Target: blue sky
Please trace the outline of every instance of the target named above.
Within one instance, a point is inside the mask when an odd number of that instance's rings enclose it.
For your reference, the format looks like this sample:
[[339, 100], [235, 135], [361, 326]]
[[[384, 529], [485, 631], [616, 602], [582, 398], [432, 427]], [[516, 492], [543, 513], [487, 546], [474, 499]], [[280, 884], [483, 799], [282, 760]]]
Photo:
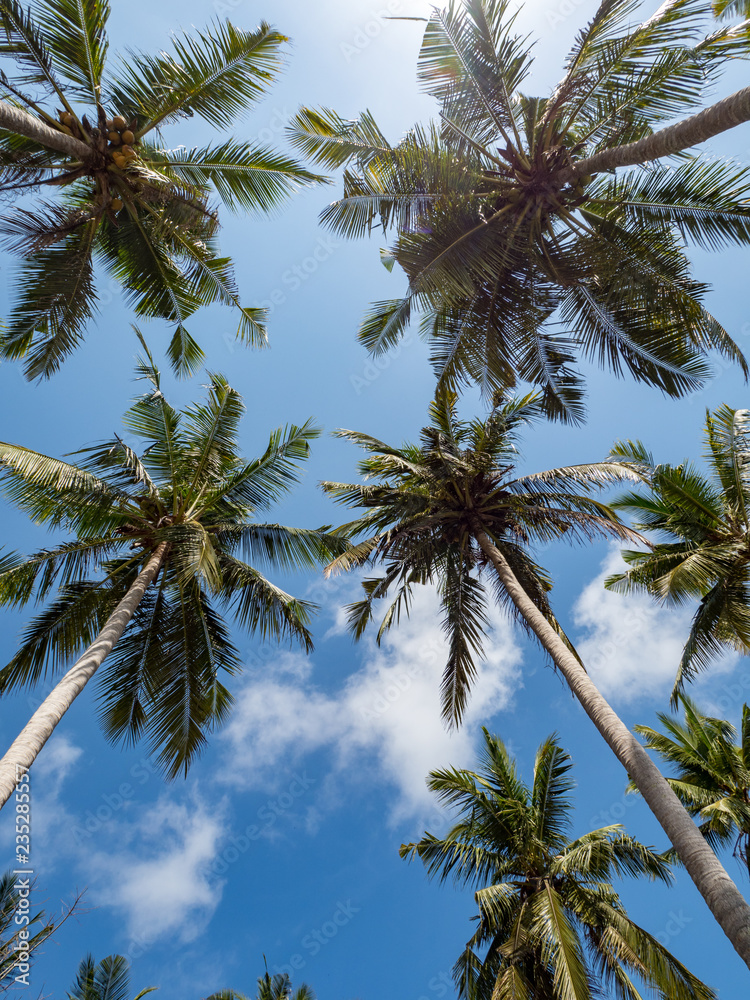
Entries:
[[[664, 846], [662, 833], [637, 798], [625, 795], [625, 775], [540, 653], [498, 615], [463, 730], [449, 736], [438, 721], [438, 679], [444, 653], [430, 592], [417, 602], [413, 616], [378, 649], [368, 639], [355, 647], [343, 630], [341, 608], [357, 594], [357, 580], [296, 576], [279, 582], [321, 604], [312, 657], [238, 636], [246, 671], [231, 685], [237, 701], [232, 718], [185, 780], [166, 785], [139, 749], [108, 746], [95, 723], [96, 690], [81, 696], [33, 768], [36, 904], [53, 910], [85, 888], [82, 913], [64, 926], [33, 970], [33, 994], [63, 996], [84, 953], [129, 955], [134, 989], [159, 984], [162, 1000], [197, 999], [225, 986], [251, 993], [265, 965], [313, 986], [321, 1000], [441, 1000], [452, 995], [449, 971], [471, 930], [472, 893], [428, 883], [420, 867], [399, 860], [398, 845], [447, 826], [425, 789], [425, 773], [444, 764], [472, 765], [481, 724], [502, 735], [529, 775], [535, 748], [553, 730], [576, 760], [576, 832], [619, 820], [647, 843]], [[403, 280], [380, 267], [377, 240], [347, 243], [321, 230], [317, 214], [336, 193], [336, 186], [297, 194], [274, 219], [225, 217], [223, 245], [235, 258], [245, 303], [271, 303], [269, 351], [251, 352], [233, 343], [231, 313], [209, 309], [190, 324], [213, 369], [225, 372], [248, 404], [241, 442], [248, 457], [261, 451], [272, 428], [312, 416], [325, 431], [351, 426], [395, 443], [417, 436], [433, 389], [425, 348], [413, 333], [394, 356], [374, 367], [355, 340], [357, 323], [368, 301], [398, 294]], [[264, 17], [293, 38], [285, 75], [237, 132], [282, 144], [284, 124], [300, 104], [333, 106], [346, 117], [368, 107], [393, 138], [434, 110], [413, 82], [421, 26], [381, 15], [422, 16], [430, 10], [422, 0], [292, 2], [113, 2], [112, 47], [166, 48], [170, 31], [223, 15], [248, 28]], [[628, 723], [649, 723], [664, 709], [689, 612], [667, 614], [643, 600], [605, 594], [601, 582], [618, 553], [601, 544], [582, 551], [552, 546], [539, 555], [556, 580], [555, 606], [601, 687]], [[0, 438], [59, 455], [121, 430], [121, 416], [136, 391], [131, 372], [137, 345], [115, 288], [87, 342], [49, 383], [29, 386], [12, 363], [0, 366]], [[749, 404], [739, 372], [716, 365], [716, 378], [705, 391], [678, 403], [591, 369], [588, 424], [578, 429], [542, 425], [527, 436], [521, 467], [527, 471], [603, 457], [617, 437], [641, 437], [664, 461], [698, 456], [705, 407]], [[747, 973], [685, 876], [678, 873], [675, 888], [622, 884], [622, 895], [630, 912], [728, 1000], [739, 995]], [[592, 2], [531, 0], [519, 22], [538, 35], [537, 69], [526, 89], [544, 93], [555, 82], [572, 35], [595, 9]], [[285, 523], [312, 526], [338, 518], [316, 482], [355, 476], [356, 449], [325, 434], [314, 446], [303, 484], [277, 513]], [[746, 289], [748, 254], [734, 250], [719, 257], [695, 253], [696, 274], [713, 286], [709, 305], [745, 349], [750, 342]], [[737, 660], [722, 663], [694, 691], [705, 706], [735, 720], [750, 688], [750, 665]], [[4, 506], [1, 544], [30, 550], [48, 539]], [[27, 693], [0, 703], [0, 727], [7, 744], [39, 699]], [[745, 125], [715, 143], [714, 152], [748, 160], [750, 131]], [[25, 615], [3, 613], [0, 658], [9, 659]], [[179, 406], [202, 394], [200, 375], [186, 384], [166, 378], [169, 395]], [[156, 355], [162, 357], [168, 334], [158, 323], [142, 327]], [[174, 142], [199, 143], [206, 132], [190, 121], [174, 132]], [[10, 816], [0, 818], [0, 840], [11, 864]], [[12, 291], [14, 261], [5, 255], [0, 266]], [[729, 856], [728, 869], [746, 890], [747, 877]], [[463, 404], [467, 414], [481, 407], [471, 394]], [[726, 91], [744, 79], [737, 70]]]

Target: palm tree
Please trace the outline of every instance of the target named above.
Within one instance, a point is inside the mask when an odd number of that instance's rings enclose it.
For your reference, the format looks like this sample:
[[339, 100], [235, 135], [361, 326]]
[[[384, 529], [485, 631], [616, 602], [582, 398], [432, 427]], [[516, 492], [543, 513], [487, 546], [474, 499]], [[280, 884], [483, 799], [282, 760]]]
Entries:
[[82, 339], [87, 322], [97, 313], [94, 261], [123, 286], [127, 299], [139, 316], [163, 318], [176, 325], [168, 352], [176, 371], [189, 374], [201, 366], [202, 352], [184, 324], [199, 307], [216, 301], [238, 307], [238, 338], [257, 347], [266, 344], [263, 310], [241, 306], [230, 260], [221, 256], [216, 243], [218, 215], [207, 199], [214, 193], [229, 210], [270, 211], [299, 186], [322, 180], [273, 148], [231, 137], [210, 145], [185, 147], [189, 132], [178, 133], [183, 145], [168, 149], [162, 128], [196, 115], [217, 129], [225, 129], [262, 96], [280, 70], [285, 37], [265, 22], [250, 32], [217, 20], [207, 29], [173, 37], [173, 51], [154, 56], [130, 51], [113, 74], [107, 71], [109, 3], [105, 0], [36, 0], [30, 5], [0, 0], [0, 49], [17, 64], [12, 78], [0, 72], [0, 189], [19, 193], [49, 185], [58, 190], [55, 201], [36, 199], [30, 207], [19, 208], [0, 223], [5, 245], [23, 256], [18, 299], [0, 343], [0, 353], [7, 358], [26, 357], [25, 374], [30, 378], [50, 376]]
[[[0, 995], [17, 989], [19, 985], [29, 985], [29, 966], [37, 949], [60, 927], [76, 908], [78, 899], [73, 903], [56, 923], [53, 919], [46, 918], [43, 911], [34, 911], [31, 907], [31, 879], [20, 876], [18, 872], [7, 871], [0, 878]], [[28, 824], [20, 823], [20, 828]]]
[[750, 968], [750, 908], [645, 750], [600, 694], [552, 614], [546, 596], [552, 583], [528, 552], [533, 541], [584, 540], [599, 536], [633, 537], [611, 510], [591, 496], [592, 489], [638, 473], [626, 465], [609, 462], [568, 467], [519, 477], [513, 475], [518, 455], [515, 443], [521, 425], [541, 416], [545, 405], [539, 395], [499, 403], [486, 421], [458, 422], [454, 394], [444, 393], [431, 405], [432, 424], [422, 430], [421, 444], [394, 448], [364, 434], [344, 430], [338, 434], [361, 445], [370, 456], [359, 464], [366, 484], [322, 483], [324, 490], [344, 505], [365, 510], [361, 517], [338, 529], [350, 537], [365, 536], [330, 564], [329, 572], [383, 562], [383, 576], [364, 580], [365, 599], [350, 606], [350, 626], [359, 637], [373, 616], [373, 604], [396, 586], [396, 598], [385, 613], [379, 636], [407, 612], [415, 585], [436, 583], [440, 596], [450, 655], [443, 679], [443, 703], [446, 719], [458, 723], [475, 670], [474, 655], [481, 655], [482, 635], [487, 624], [486, 593], [480, 574], [488, 570], [498, 603], [507, 606], [542, 645], [598, 730], [631, 777], [668, 836], [706, 902], [739, 954]]
[[[80, 964], [75, 982], [72, 989], [68, 994], [68, 1000], [130, 1000], [130, 968], [127, 959], [119, 955], [111, 955], [96, 963], [92, 956], [88, 955]], [[149, 993], [155, 991], [158, 987], [147, 987], [136, 994], [133, 1000], [139, 1000]]]
[[500, 739], [485, 730], [478, 772], [452, 768], [430, 772], [427, 785], [443, 803], [458, 812], [458, 819], [443, 838], [426, 832], [419, 842], [401, 846], [401, 857], [419, 857], [430, 876], [476, 886], [477, 928], [453, 969], [459, 997], [469, 1000], [586, 1000], [600, 996], [640, 997], [631, 975], [641, 978], [658, 996], [670, 1000], [716, 997], [716, 993], [697, 979], [650, 934], [629, 918], [611, 882], [613, 876], [643, 877], [670, 882], [670, 868], [661, 856], [626, 834], [619, 824], [598, 829], [571, 840], [571, 760], [553, 734], [537, 750], [531, 788], [520, 777], [516, 764]]
[[[515, 7], [506, 0], [451, 0], [449, 7], [430, 16], [419, 58], [419, 77], [424, 89], [440, 103], [440, 125], [417, 126], [393, 146], [368, 112], [349, 122], [330, 110], [302, 110], [293, 122], [290, 136], [297, 147], [329, 168], [345, 166], [343, 195], [323, 212], [323, 221], [342, 236], [359, 237], [379, 227], [396, 235], [382, 262], [391, 270], [397, 262], [409, 280], [404, 297], [375, 303], [360, 328], [360, 339], [374, 355], [385, 352], [401, 338], [413, 314], [419, 313], [437, 377], [447, 388], [474, 381], [488, 393], [524, 382], [542, 386], [548, 415], [575, 423], [583, 418], [583, 378], [576, 366], [579, 355], [677, 397], [702, 385], [710, 373], [705, 354], [716, 349], [749, 372], [739, 347], [701, 303], [707, 287], [692, 278], [685, 242], [712, 249], [750, 242], [750, 173], [734, 164], [688, 152], [695, 144], [750, 118], [750, 87], [667, 128], [663, 124], [698, 109], [730, 59], [750, 55], [750, 23], [714, 27], [708, 5], [696, 0], [668, 2], [642, 24], [632, 25], [632, 5], [624, 0], [604, 0], [568, 56], [564, 77], [548, 98], [528, 96], [520, 90], [532, 68], [531, 43], [515, 31]], [[649, 168], [618, 173], [620, 167], [645, 165]], [[678, 153], [681, 159], [668, 165], [661, 159]]]
[[722, 405], [713, 413], [706, 411], [704, 458], [709, 471], [707, 476], [686, 461], [677, 466], [657, 464], [642, 442], [617, 442], [611, 455], [637, 469], [647, 484], [647, 492], [630, 491], [612, 504], [636, 518], [638, 527], [667, 539], [644, 551], [624, 551], [622, 555], [630, 569], [607, 579], [606, 587], [619, 592], [647, 591], [663, 604], [675, 606], [699, 600], [679, 665], [672, 694], [673, 706], [685, 684], [728, 648], [750, 653], [750, 412]]
[[220, 676], [236, 674], [243, 666], [223, 613], [230, 612], [241, 626], [265, 639], [295, 640], [307, 651], [313, 647], [308, 625], [314, 605], [287, 595], [245, 559], [281, 569], [313, 566], [341, 551], [345, 543], [323, 530], [305, 530], [255, 522], [257, 512], [266, 510], [299, 480], [299, 466], [319, 432], [308, 422], [272, 432], [265, 454], [249, 462], [238, 455], [237, 430], [244, 409], [241, 397], [221, 375], [212, 375], [206, 401], [177, 412], [161, 392], [159, 374], [148, 351], [137, 372], [151, 383], [151, 390], [136, 400], [123, 421], [128, 432], [147, 443], [140, 456], [120, 437], [74, 453], [75, 463], [64, 462], [15, 445], [0, 443], [0, 483], [7, 497], [39, 523], [70, 529], [71, 538], [28, 558], [8, 558], [0, 579], [0, 604], [15, 606], [56, 595], [24, 630], [19, 651], [0, 672], [0, 692], [8, 692], [55, 673], [84, 647], [85, 651], [46, 698], [0, 763], [0, 806], [11, 795], [17, 769], [28, 769], [68, 708], [110, 652], [99, 690], [100, 718], [106, 734], [112, 741], [145, 739], [170, 778], [187, 769], [206, 741], [206, 733], [225, 718], [233, 701]]
[[[290, 978], [286, 973], [277, 974], [271, 977], [267, 970], [265, 975], [258, 978], [255, 1000], [316, 1000], [314, 991], [304, 983], [295, 990], [292, 990]], [[212, 994], [206, 1000], [250, 1000], [245, 994], [231, 990], [222, 990]]]
[[701, 821], [699, 828], [714, 849], [733, 844], [734, 852], [745, 864], [750, 874], [750, 708], [743, 704], [739, 744], [735, 727], [726, 721], [704, 715], [692, 700], [681, 694], [678, 699], [684, 710], [684, 725], [662, 712], [657, 716], [665, 732], [639, 725], [635, 729], [646, 738], [646, 748], [656, 750], [665, 761], [677, 768], [676, 777], [666, 779], [690, 813]]
[[[90, 954], [81, 962], [73, 989], [68, 995], [70, 1000], [129, 1000], [130, 984], [130, 968], [127, 959], [119, 955], [108, 956], [97, 964]], [[315, 992], [305, 984], [292, 992], [289, 976], [285, 974], [271, 976], [267, 973], [257, 979], [258, 986], [255, 1000], [315, 1000]], [[245, 994], [231, 990], [222, 990], [211, 994], [206, 1000], [248, 1000]], [[158, 989], [158, 987], [148, 987], [137, 994], [132, 1000], [139, 1000], [147, 994]]]

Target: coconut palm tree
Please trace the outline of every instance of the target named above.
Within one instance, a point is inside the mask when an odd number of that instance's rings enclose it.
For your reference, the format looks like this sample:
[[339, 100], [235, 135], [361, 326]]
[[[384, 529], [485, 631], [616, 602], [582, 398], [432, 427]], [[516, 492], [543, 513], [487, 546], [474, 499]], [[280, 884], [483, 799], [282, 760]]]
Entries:
[[[267, 970], [265, 975], [258, 978], [255, 1000], [316, 1000], [314, 991], [304, 983], [293, 991], [290, 978], [286, 973], [277, 974], [271, 977]], [[245, 994], [231, 990], [222, 990], [212, 994], [205, 1000], [250, 1000]]]
[[632, 977], [643, 980], [654, 994], [667, 1000], [716, 997], [716, 993], [693, 976], [665, 947], [629, 917], [610, 881], [616, 875], [670, 882], [670, 869], [664, 858], [626, 834], [618, 823], [571, 838], [571, 759], [552, 735], [537, 750], [531, 787], [522, 780], [515, 762], [500, 739], [484, 729], [479, 771], [451, 768], [430, 772], [428, 786], [441, 802], [457, 812], [459, 818], [444, 837], [426, 833], [419, 842], [401, 846], [400, 856], [421, 859], [430, 877], [476, 886], [477, 928], [453, 969], [459, 997], [469, 1000], [585, 1000], [605, 996], [635, 998], [641, 996]]
[[262, 457], [248, 461], [238, 455], [237, 432], [244, 407], [240, 396], [221, 375], [211, 375], [206, 401], [178, 412], [164, 399], [158, 372], [148, 351], [137, 372], [151, 384], [150, 391], [136, 400], [123, 421], [128, 432], [146, 444], [140, 455], [121, 437], [73, 453], [74, 463], [61, 461], [15, 445], [0, 443], [0, 485], [7, 498], [39, 523], [69, 529], [70, 538], [26, 558], [8, 558], [0, 579], [0, 604], [15, 606], [51, 598], [42, 612], [25, 627], [17, 653], [0, 672], [0, 692], [9, 692], [54, 674], [87, 647], [46, 698], [0, 763], [0, 806], [13, 790], [17, 768], [28, 769], [54, 728], [107, 656], [99, 691], [100, 720], [111, 741], [144, 739], [169, 777], [185, 771], [206, 742], [206, 734], [226, 717], [233, 699], [221, 679], [237, 673], [243, 665], [224, 616], [229, 612], [239, 625], [265, 639], [295, 640], [307, 651], [313, 646], [308, 626], [313, 605], [289, 596], [246, 560], [280, 569], [314, 566], [342, 550], [343, 541], [321, 530], [303, 530], [254, 520], [299, 481], [299, 466], [319, 432], [308, 423], [275, 430]]
[[[130, 967], [126, 958], [119, 955], [109, 955], [97, 963], [89, 954], [80, 964], [72, 990], [68, 994], [69, 1000], [130, 1000]], [[136, 994], [133, 1000], [139, 1000], [149, 993], [159, 989], [156, 987], [147, 987]]]
[[[68, 995], [71, 1000], [128, 1000], [130, 989], [130, 968], [127, 959], [119, 955], [112, 955], [96, 963], [90, 954], [81, 962], [74, 988]], [[315, 993], [305, 984], [293, 991], [289, 977], [286, 973], [272, 976], [267, 973], [258, 979], [258, 986], [255, 1000], [315, 1000]], [[231, 990], [222, 990], [211, 994], [206, 1000], [248, 1000], [245, 994]], [[138, 1000], [159, 987], [149, 987], [139, 992], [132, 1000]]]
[[[515, 30], [516, 8], [506, 0], [455, 0], [430, 16], [419, 58], [419, 79], [439, 105], [440, 123], [416, 127], [394, 146], [368, 112], [349, 122], [329, 109], [300, 111], [290, 133], [295, 146], [328, 167], [346, 166], [343, 196], [325, 209], [322, 218], [337, 234], [357, 238], [379, 227], [396, 235], [382, 262], [390, 269], [399, 264], [409, 285], [403, 297], [375, 303], [360, 328], [360, 339], [376, 356], [396, 344], [414, 314], [419, 313], [438, 379], [448, 388], [474, 381], [490, 392], [526, 381], [543, 387], [547, 414], [570, 422], [582, 420], [584, 383], [576, 364], [580, 356], [678, 397], [702, 385], [710, 373], [705, 354], [714, 349], [749, 371], [735, 342], [701, 303], [707, 287], [692, 278], [685, 242], [713, 250], [750, 242], [750, 171], [735, 164], [689, 151], [712, 136], [750, 118], [750, 87], [697, 113], [729, 60], [750, 55], [750, 22], [716, 27], [703, 0], [669, 1], [643, 23], [634, 25], [629, 0], [604, 0], [568, 55], [563, 78], [548, 98], [527, 96], [521, 89], [532, 68], [531, 42]], [[664, 124], [687, 114], [677, 126]], [[679, 152], [679, 161], [661, 161]]]
[[693, 600], [699, 601], [677, 671], [671, 703], [675, 704], [683, 685], [728, 649], [750, 653], [750, 411], [721, 406], [713, 413], [706, 411], [704, 458], [709, 470], [706, 475], [688, 462], [675, 466], [655, 463], [652, 455], [641, 442], [617, 442], [612, 451], [612, 459], [620, 459], [637, 469], [647, 484], [646, 490], [633, 490], [612, 503], [636, 519], [638, 527], [663, 538], [647, 551], [627, 550], [621, 554], [630, 568], [607, 579], [606, 587], [621, 593], [647, 591], [663, 604], [677, 607]]
[[663, 760], [677, 769], [676, 776], [667, 780], [685, 806], [700, 822], [699, 828], [713, 848], [732, 845], [735, 855], [741, 859], [750, 871], [750, 708], [743, 704], [739, 738], [736, 728], [727, 721], [704, 715], [693, 701], [684, 695], [679, 695], [679, 701], [684, 710], [684, 724], [663, 713], [657, 715], [664, 732], [645, 726], [635, 726], [636, 730], [646, 738], [646, 748], [656, 750]]
[[457, 420], [454, 393], [438, 395], [431, 409], [431, 425], [423, 429], [420, 445], [389, 446], [365, 434], [344, 430], [338, 434], [361, 445], [369, 455], [360, 465], [365, 484], [322, 483], [324, 490], [344, 505], [364, 511], [361, 516], [338, 530], [359, 541], [330, 564], [329, 573], [382, 562], [384, 574], [364, 581], [365, 598], [349, 607], [349, 622], [356, 637], [361, 635], [374, 613], [373, 605], [396, 587], [396, 596], [383, 617], [379, 637], [408, 611], [414, 586], [434, 583], [439, 591], [449, 651], [443, 682], [444, 717], [458, 723], [476, 669], [474, 656], [481, 656], [483, 634], [487, 625], [487, 592], [481, 576], [487, 574], [497, 602], [508, 608], [541, 644], [608, 745], [626, 769], [669, 838], [711, 910], [743, 960], [750, 966], [750, 909], [645, 750], [600, 694], [552, 613], [546, 596], [552, 583], [530, 554], [530, 544], [564, 538], [570, 541], [631, 534], [611, 510], [591, 495], [592, 489], [638, 473], [625, 463], [609, 462], [567, 467], [516, 477], [518, 431], [526, 423], [543, 416], [544, 403], [540, 395], [499, 402], [487, 420], [467, 423]]
[[[0, 994], [16, 991], [19, 985], [29, 985], [29, 967], [39, 946], [57, 930], [77, 906], [78, 898], [57, 921], [45, 917], [44, 911], [35, 911], [32, 907], [29, 883], [34, 881], [14, 871], [7, 871], [0, 878]], [[28, 825], [20, 822], [19, 830]], [[20, 832], [21, 837], [29, 835]]]
[[303, 169], [295, 160], [267, 146], [233, 137], [198, 147], [183, 124], [168, 144], [161, 130], [194, 115], [222, 131], [262, 97], [280, 70], [285, 37], [265, 22], [249, 32], [219, 20], [206, 29], [172, 37], [172, 52], [123, 54], [113, 72], [109, 67], [107, 25], [111, 5], [105, 0], [35, 0], [30, 4], [0, 0], [0, 51], [16, 64], [13, 74], [0, 73], [0, 190], [22, 193], [50, 186], [57, 195], [49, 202], [37, 197], [0, 221], [4, 245], [22, 256], [18, 298], [0, 342], [0, 353], [7, 358], [24, 358], [28, 378], [50, 376], [83, 338], [87, 323], [97, 314], [95, 261], [124, 289], [127, 300], [139, 316], [164, 318], [176, 326], [168, 352], [175, 369], [184, 374], [199, 369], [203, 353], [186, 328], [187, 319], [202, 305], [218, 302], [237, 307], [239, 338], [250, 345], [264, 345], [263, 310], [241, 306], [230, 260], [220, 254], [216, 241], [218, 216], [208, 197], [215, 195], [228, 209], [268, 212], [299, 186], [321, 179]]

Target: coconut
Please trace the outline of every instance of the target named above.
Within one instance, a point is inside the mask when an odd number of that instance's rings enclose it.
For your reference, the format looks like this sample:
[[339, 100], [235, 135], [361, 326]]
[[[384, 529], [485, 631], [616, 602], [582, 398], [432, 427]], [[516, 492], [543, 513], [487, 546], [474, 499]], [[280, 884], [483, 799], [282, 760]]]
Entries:
[[74, 116], [69, 112], [63, 112], [60, 116], [60, 121], [64, 124], [69, 126], [73, 124], [75, 120]]
[[111, 203], [111, 207], [114, 212], [119, 212], [123, 207], [123, 201], [118, 198], [113, 198]]
[[127, 122], [125, 118], [120, 115], [113, 117], [112, 121], [114, 128], [121, 131], [127, 128]]
[[108, 133], [108, 138], [111, 143], [115, 145], [119, 145], [121, 141], [120, 135], [116, 131], [112, 131]]
[[133, 132], [128, 129], [122, 132], [122, 142], [131, 145], [135, 142], [135, 136]]

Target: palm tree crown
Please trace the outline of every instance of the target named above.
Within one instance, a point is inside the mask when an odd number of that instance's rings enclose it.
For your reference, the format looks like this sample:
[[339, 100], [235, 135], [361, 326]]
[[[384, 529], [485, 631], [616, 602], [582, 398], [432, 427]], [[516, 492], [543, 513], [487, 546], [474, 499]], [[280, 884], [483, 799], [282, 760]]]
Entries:
[[452, 768], [431, 772], [427, 784], [443, 803], [458, 812], [458, 819], [443, 838], [426, 833], [419, 842], [401, 846], [401, 857], [419, 857], [430, 876], [476, 886], [477, 928], [453, 969], [460, 997], [469, 1000], [586, 1000], [604, 995], [632, 1000], [641, 996], [630, 976], [640, 978], [663, 1000], [714, 997], [714, 992], [699, 981], [653, 937], [629, 918], [610, 882], [613, 876], [643, 877], [670, 881], [669, 867], [662, 857], [627, 835], [619, 825], [607, 826], [571, 840], [571, 759], [552, 735], [538, 749], [531, 788], [522, 781], [515, 763], [500, 739], [485, 731], [478, 772]]
[[84, 646], [88, 646], [146, 565], [158, 553], [158, 579], [146, 591], [123, 636], [109, 656], [100, 687], [101, 721], [108, 738], [132, 740], [145, 737], [170, 777], [185, 769], [206, 741], [205, 732], [225, 718], [233, 699], [220, 678], [237, 673], [243, 665], [223, 614], [230, 613], [241, 626], [264, 638], [296, 640], [308, 651], [312, 644], [308, 625], [313, 605], [286, 594], [245, 559], [279, 569], [316, 565], [342, 550], [342, 541], [321, 530], [303, 530], [254, 520], [299, 481], [299, 467], [318, 432], [309, 422], [273, 432], [264, 455], [249, 462], [238, 455], [237, 432], [244, 407], [240, 396], [221, 375], [212, 375], [206, 401], [178, 412], [167, 402], [160, 388], [160, 376], [149, 355], [137, 370], [152, 386], [130, 409], [123, 420], [127, 431], [147, 444], [139, 455], [120, 437], [75, 453], [75, 465], [13, 445], [0, 444], [0, 481], [8, 498], [38, 522], [69, 529], [73, 538], [25, 559], [7, 557], [0, 578], [0, 604], [19, 605], [55, 595], [24, 631], [19, 651], [0, 673], [0, 691], [36, 683], [46, 672], [55, 672]]
[[[396, 585], [398, 594], [383, 620], [379, 635], [397, 621], [402, 610], [408, 611], [413, 585], [437, 582], [443, 610], [443, 624], [451, 648], [443, 680], [443, 712], [454, 723], [460, 721], [475, 672], [474, 655], [481, 655], [483, 633], [487, 624], [486, 591], [478, 573], [489, 564], [480, 537], [489, 538], [507, 560], [522, 588], [564, 638], [547, 600], [552, 581], [530, 554], [529, 545], [561, 538], [574, 542], [600, 536], [629, 537], [631, 533], [605, 505], [591, 496], [592, 490], [618, 480], [627, 470], [615, 463], [598, 463], [565, 467], [519, 477], [515, 475], [518, 431], [543, 416], [544, 405], [540, 394], [499, 401], [487, 419], [464, 423], [457, 418], [455, 393], [439, 394], [430, 409], [431, 424], [423, 429], [420, 444], [393, 448], [365, 434], [349, 431], [337, 432], [371, 453], [359, 466], [367, 481], [364, 485], [323, 482], [323, 489], [345, 506], [365, 509], [365, 513], [339, 530], [350, 536], [367, 536], [331, 564], [329, 572], [380, 561], [386, 566], [383, 576], [364, 581], [366, 598], [350, 607], [350, 625], [358, 638], [373, 616], [373, 604]], [[495, 580], [495, 597], [512, 612], [517, 612], [501, 583]]]
[[[735, 164], [683, 152], [679, 163], [615, 175], [596, 165], [599, 155], [648, 138], [663, 124], [698, 107], [730, 58], [750, 54], [750, 21], [736, 27], [710, 25], [710, 8], [700, 0], [669, 2], [642, 24], [633, 26], [630, 0], [604, 0], [568, 56], [564, 77], [548, 98], [527, 96], [521, 89], [532, 68], [531, 43], [515, 31], [515, 8], [506, 0], [455, 0], [429, 18], [419, 59], [419, 81], [440, 106], [440, 125], [417, 126], [393, 146], [368, 112], [349, 122], [329, 110], [304, 110], [296, 118], [290, 135], [298, 148], [329, 167], [346, 166], [343, 196], [324, 211], [323, 221], [343, 236], [358, 237], [379, 226], [397, 236], [382, 260], [390, 270], [397, 262], [409, 280], [404, 297], [376, 303], [363, 322], [359, 338], [375, 355], [391, 348], [418, 312], [439, 381], [450, 388], [471, 380], [490, 392], [523, 381], [543, 386], [546, 413], [575, 422], [583, 417], [583, 379], [575, 364], [579, 355], [678, 397], [702, 384], [709, 374], [705, 353], [714, 348], [748, 370], [738, 346], [701, 304], [706, 286], [692, 279], [684, 242], [711, 249], [750, 242], [750, 173]], [[654, 150], [633, 163], [666, 155]], [[742, 99], [750, 118], [750, 88]]]
[[664, 760], [677, 768], [676, 776], [667, 780], [685, 806], [700, 822], [700, 829], [714, 849], [732, 844], [735, 853], [745, 864], [750, 874], [750, 707], [743, 705], [739, 736], [735, 727], [727, 721], [704, 715], [692, 700], [681, 694], [679, 700], [684, 709], [684, 724], [661, 712], [658, 716], [664, 732], [645, 726], [636, 726], [637, 731], [646, 738], [646, 747], [657, 751]]
[[223, 130], [263, 95], [281, 67], [281, 49], [287, 38], [264, 22], [250, 32], [218, 20], [207, 29], [173, 38], [173, 53], [127, 53], [113, 74], [108, 71], [107, 0], [34, 0], [30, 5], [0, 0], [0, 50], [17, 64], [12, 78], [0, 73], [0, 191], [52, 185], [60, 192], [54, 202], [36, 201], [31, 208], [19, 208], [0, 223], [5, 245], [23, 255], [19, 297], [0, 345], [4, 357], [26, 357], [27, 377], [50, 376], [81, 340], [87, 322], [98, 312], [93, 266], [97, 261], [123, 288], [138, 316], [165, 318], [176, 325], [168, 353], [177, 371], [188, 374], [200, 367], [202, 353], [184, 323], [200, 306], [218, 301], [239, 308], [238, 336], [249, 344], [264, 345], [263, 310], [240, 306], [230, 260], [220, 255], [216, 242], [218, 215], [207, 199], [212, 192], [231, 210], [270, 210], [299, 185], [321, 180], [291, 158], [258, 143], [226, 138], [214, 145], [168, 148], [161, 129], [194, 115]]
[[[285, 973], [280, 973], [272, 976], [266, 971], [265, 975], [258, 978], [255, 1000], [316, 1000], [315, 992], [305, 983], [293, 991], [290, 977]], [[248, 995], [232, 990], [222, 990], [212, 994], [206, 1000], [249, 1000]]]
[[662, 539], [648, 551], [625, 551], [622, 556], [631, 568], [606, 580], [608, 588], [622, 592], [646, 590], [665, 605], [679, 605], [695, 600], [699, 601], [677, 672], [672, 703], [686, 682], [728, 648], [750, 653], [750, 410], [734, 410], [725, 405], [706, 414], [704, 458], [709, 469], [706, 475], [687, 462], [677, 465], [657, 464], [641, 442], [619, 442], [613, 449], [611, 458], [623, 460], [641, 473], [648, 485], [647, 492], [632, 491], [613, 502], [613, 506], [634, 516], [637, 528], [654, 533]]
[[[109, 955], [97, 963], [89, 954], [80, 964], [74, 984], [68, 995], [68, 1000], [130, 1000], [130, 967], [126, 958], [120, 955]], [[131, 1000], [141, 1000], [146, 995], [157, 990], [157, 987], [147, 987], [136, 994]]]

